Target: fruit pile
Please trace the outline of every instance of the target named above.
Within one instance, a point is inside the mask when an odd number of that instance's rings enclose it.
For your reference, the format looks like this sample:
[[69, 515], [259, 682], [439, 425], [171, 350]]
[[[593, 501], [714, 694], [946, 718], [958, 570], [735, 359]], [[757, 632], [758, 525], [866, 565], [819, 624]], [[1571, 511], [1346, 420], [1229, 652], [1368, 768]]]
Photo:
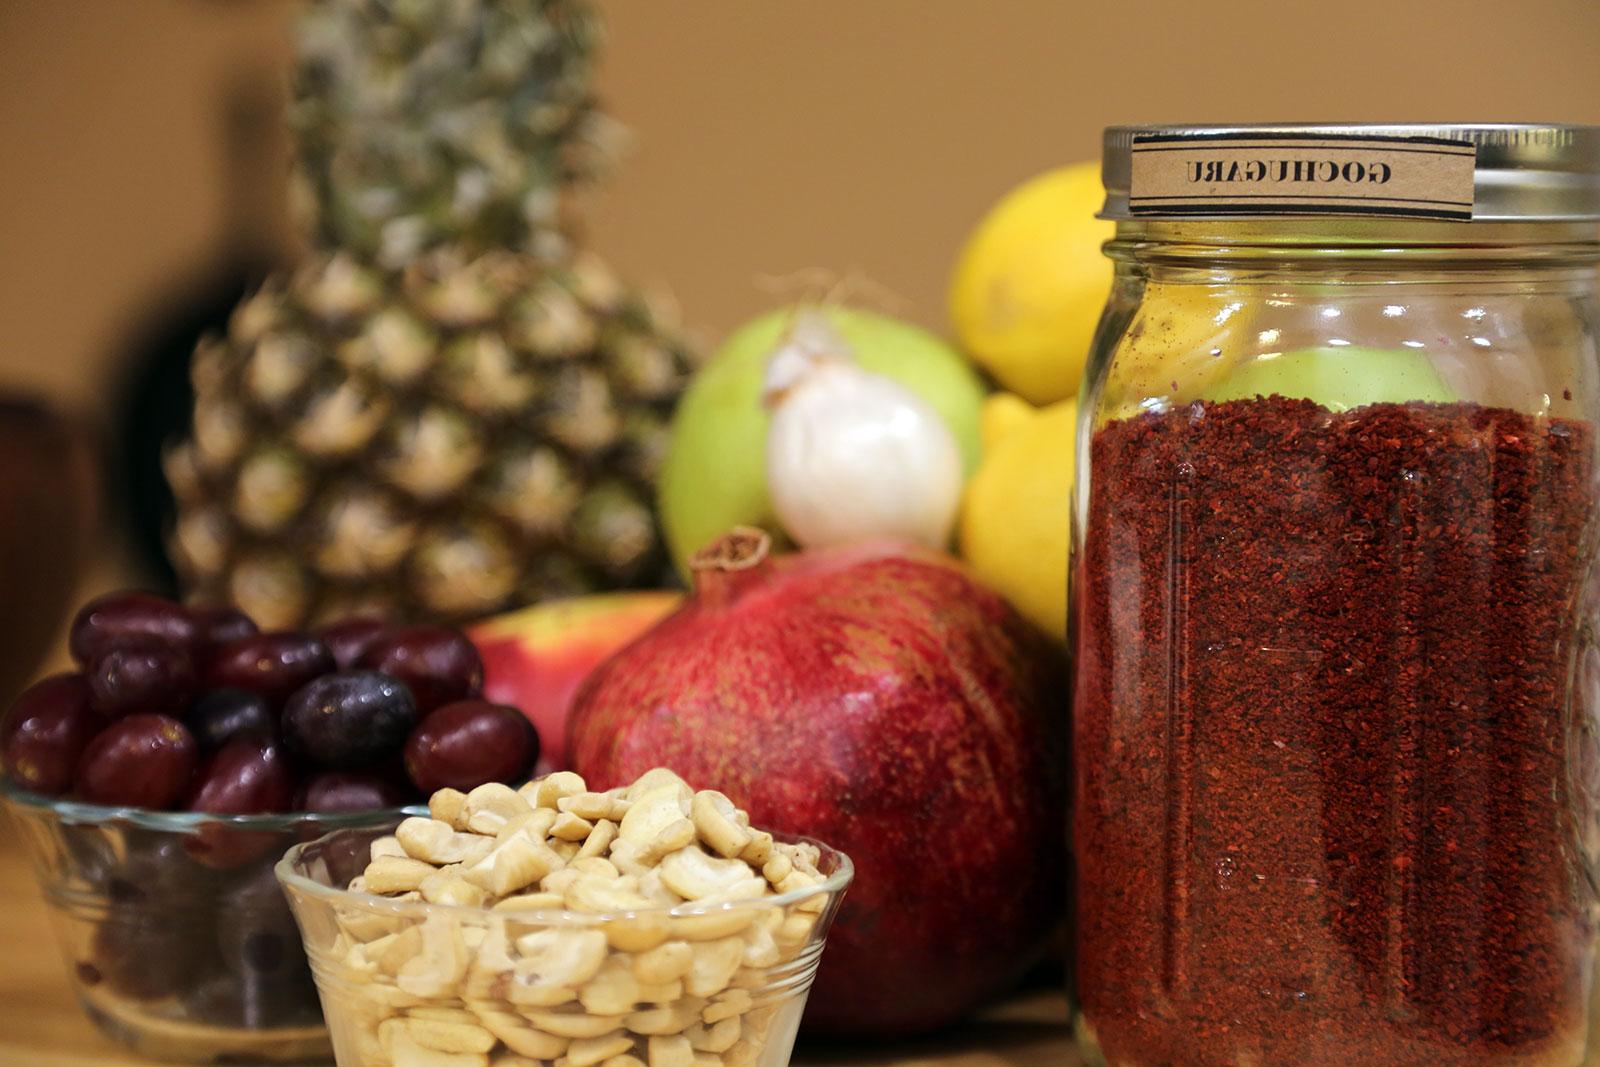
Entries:
[[16, 783], [33, 792], [107, 805], [228, 815], [354, 811], [398, 807], [444, 787], [469, 789], [484, 782], [522, 780], [539, 757], [539, 737], [519, 710], [482, 700], [483, 666], [475, 646], [461, 631], [441, 626], [392, 627], [370, 619], [349, 619], [316, 632], [260, 632], [252, 619], [233, 609], [190, 608], [144, 592], [117, 592], [93, 600], [80, 611], [71, 628], [70, 649], [81, 670], [46, 678], [21, 694], [0, 724], [0, 766]]

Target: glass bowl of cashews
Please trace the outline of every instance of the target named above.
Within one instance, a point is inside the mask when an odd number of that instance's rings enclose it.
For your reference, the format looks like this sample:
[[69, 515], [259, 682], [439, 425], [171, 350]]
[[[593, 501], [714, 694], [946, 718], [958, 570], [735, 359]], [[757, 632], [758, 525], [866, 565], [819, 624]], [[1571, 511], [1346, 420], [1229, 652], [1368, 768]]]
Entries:
[[301, 929], [340, 1067], [783, 1067], [787, 1064], [827, 932], [854, 871], [849, 857], [820, 843], [752, 828], [746, 815], [718, 791], [694, 790], [673, 772], [655, 768], [627, 787], [595, 792], [572, 772], [557, 772], [515, 789], [498, 784], [435, 793], [427, 817], [408, 817], [392, 834], [345, 830], [291, 849], [276, 868]]

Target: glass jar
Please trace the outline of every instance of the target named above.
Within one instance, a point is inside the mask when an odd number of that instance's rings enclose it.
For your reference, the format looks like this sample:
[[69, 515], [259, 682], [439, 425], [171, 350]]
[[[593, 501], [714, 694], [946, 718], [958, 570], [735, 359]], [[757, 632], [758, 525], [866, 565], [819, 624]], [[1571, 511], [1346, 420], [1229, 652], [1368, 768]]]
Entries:
[[1074, 514], [1074, 714], [1075, 980], [1080, 1040], [1091, 1062], [1116, 1067], [1575, 1065], [1600, 1061], [1595, 957], [1600, 796], [1597, 501], [1600, 497], [1599, 127], [1394, 127], [1122, 128], [1108, 131], [1105, 170], [1116, 277], [1081, 400]]

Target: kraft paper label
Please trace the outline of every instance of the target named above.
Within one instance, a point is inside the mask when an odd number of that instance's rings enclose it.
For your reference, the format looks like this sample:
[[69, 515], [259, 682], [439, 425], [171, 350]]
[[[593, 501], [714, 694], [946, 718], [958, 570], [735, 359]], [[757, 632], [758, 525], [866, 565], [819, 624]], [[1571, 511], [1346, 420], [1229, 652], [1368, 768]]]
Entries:
[[1471, 142], [1425, 137], [1350, 135], [1227, 134], [1193, 136], [1137, 135], [1132, 146], [1129, 206], [1132, 215], [1155, 216], [1312, 214], [1319, 215], [1373, 215], [1465, 220], [1472, 218], [1476, 149]]

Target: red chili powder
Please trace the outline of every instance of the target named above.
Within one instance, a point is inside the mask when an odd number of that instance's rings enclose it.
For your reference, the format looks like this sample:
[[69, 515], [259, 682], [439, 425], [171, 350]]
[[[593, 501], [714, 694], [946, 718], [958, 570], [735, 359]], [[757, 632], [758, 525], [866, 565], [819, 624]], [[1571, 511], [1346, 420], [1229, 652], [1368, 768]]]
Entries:
[[1275, 397], [1185, 408], [1108, 424], [1094, 435], [1086, 539], [1079, 563], [1075, 724], [1076, 982], [1084, 1017], [1110, 1064], [1238, 1067], [1572, 1065], [1583, 1059], [1597, 898], [1585, 871], [1595, 847], [1592, 812], [1595, 712], [1578, 689], [1593, 636], [1594, 444], [1589, 425], [1464, 404], [1379, 404], [1336, 414], [1312, 402]]

